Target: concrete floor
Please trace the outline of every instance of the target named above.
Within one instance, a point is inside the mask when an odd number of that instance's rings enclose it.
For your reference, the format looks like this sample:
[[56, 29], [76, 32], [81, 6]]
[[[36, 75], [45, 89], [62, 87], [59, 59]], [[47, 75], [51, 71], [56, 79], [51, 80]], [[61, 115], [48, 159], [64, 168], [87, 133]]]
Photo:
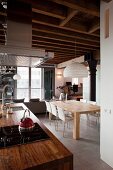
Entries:
[[70, 128], [66, 128], [65, 138], [64, 136], [63, 138], [63, 123], [59, 122], [59, 127], [57, 132], [55, 129], [54, 122], [51, 123], [51, 126], [47, 117], [45, 120], [45, 115], [39, 115], [37, 116], [45, 125], [60, 141], [73, 153], [74, 157], [74, 170], [113, 170], [113, 169], [100, 159], [100, 155], [99, 138], [99, 125], [96, 124], [96, 122], [95, 118], [91, 116], [90, 119], [90, 121], [87, 121], [86, 117], [84, 117], [85, 115], [81, 117], [80, 136], [81, 137], [80, 140], [74, 140], [72, 137], [72, 124], [71, 122]]

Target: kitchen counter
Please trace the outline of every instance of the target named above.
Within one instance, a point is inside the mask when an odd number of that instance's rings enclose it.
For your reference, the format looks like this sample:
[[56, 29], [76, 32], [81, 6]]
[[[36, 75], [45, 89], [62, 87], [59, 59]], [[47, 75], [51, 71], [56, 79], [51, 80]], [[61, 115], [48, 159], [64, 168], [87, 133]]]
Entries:
[[[51, 133], [39, 120], [32, 112], [30, 116], [35, 123], [37, 122], [44, 131], [49, 135], [50, 139], [48, 139], [27, 144], [18, 145], [0, 149], [0, 170], [73, 170], [73, 156], [71, 152]], [[13, 111], [13, 113], [12, 114], [8, 114], [4, 117], [0, 118], [0, 127], [6, 126], [17, 125], [19, 124], [20, 120], [23, 116], [24, 110]], [[20, 103], [18, 104], [14, 104], [14, 106], [21, 106], [25, 109], [27, 108], [24, 104]]]

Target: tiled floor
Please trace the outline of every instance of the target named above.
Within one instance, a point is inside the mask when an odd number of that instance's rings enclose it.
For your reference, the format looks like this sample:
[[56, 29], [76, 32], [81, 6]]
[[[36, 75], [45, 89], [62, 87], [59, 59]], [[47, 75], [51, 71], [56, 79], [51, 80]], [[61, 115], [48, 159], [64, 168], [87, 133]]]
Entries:
[[81, 136], [80, 140], [74, 140], [72, 137], [72, 126], [71, 124], [70, 129], [68, 128], [66, 129], [65, 138], [64, 138], [62, 134], [62, 130], [63, 124], [59, 122], [59, 126], [58, 131], [55, 131], [54, 125], [53, 121], [51, 125], [50, 124], [47, 117], [47, 119], [46, 120], [44, 115], [39, 115], [37, 116], [58, 139], [72, 152], [74, 156], [74, 170], [113, 170], [113, 168], [110, 167], [100, 159], [99, 136], [99, 128], [96, 123], [95, 118], [93, 120], [92, 116], [90, 119], [90, 123], [83, 117], [81, 117], [81, 130], [80, 136]]

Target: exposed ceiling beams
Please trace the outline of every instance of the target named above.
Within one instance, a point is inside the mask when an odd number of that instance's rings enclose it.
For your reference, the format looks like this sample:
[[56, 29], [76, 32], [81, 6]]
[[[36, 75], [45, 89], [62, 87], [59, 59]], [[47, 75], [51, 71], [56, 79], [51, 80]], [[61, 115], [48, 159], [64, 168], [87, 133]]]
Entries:
[[[85, 13], [99, 17], [99, 9], [97, 8], [97, 4], [95, 5], [94, 1], [89, 1], [81, 0], [77, 1], [79, 0], [49, 0], [51, 1], [61, 5], [67, 6], [69, 8], [77, 10], [82, 12]], [[97, 3], [96, 0], [95, 2]]]
[[70, 10], [69, 13], [68, 13], [66, 18], [60, 22], [59, 26], [62, 27], [66, 25], [66, 23], [67, 23], [79, 12], [76, 10]]
[[[55, 52], [55, 56], [54, 59], [49, 60], [48, 63], [55, 64], [83, 55], [88, 52], [95, 51], [99, 50], [100, 46], [100, 35], [99, 31], [100, 27], [99, 14], [99, 9], [100, 1], [96, 0], [68, 0], [41, 0], [43, 1], [37, 0], [8, 0], [8, 2], [13, 1], [13, 3], [20, 2], [24, 4], [24, 8], [27, 4], [31, 5], [32, 13], [28, 15], [26, 11], [22, 13], [21, 9], [16, 10], [16, 9], [10, 12], [14, 20], [18, 22], [19, 16], [23, 16], [22, 22], [24, 22], [24, 16], [31, 15], [32, 25], [32, 46], [36, 48], [40, 48], [49, 51]], [[7, 13], [5, 9], [1, 6], [0, 11], [0, 44], [5, 44], [6, 40], [6, 29], [3, 25], [7, 23]]]

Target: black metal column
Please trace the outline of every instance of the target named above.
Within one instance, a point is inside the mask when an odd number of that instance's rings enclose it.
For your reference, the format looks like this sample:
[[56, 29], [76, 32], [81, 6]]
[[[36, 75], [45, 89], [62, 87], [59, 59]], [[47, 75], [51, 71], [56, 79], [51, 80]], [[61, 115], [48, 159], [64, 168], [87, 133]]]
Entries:
[[96, 70], [97, 72], [96, 68], [97, 64], [97, 60], [94, 59], [89, 61], [88, 62], [90, 74], [90, 100], [92, 101], [96, 101]]

